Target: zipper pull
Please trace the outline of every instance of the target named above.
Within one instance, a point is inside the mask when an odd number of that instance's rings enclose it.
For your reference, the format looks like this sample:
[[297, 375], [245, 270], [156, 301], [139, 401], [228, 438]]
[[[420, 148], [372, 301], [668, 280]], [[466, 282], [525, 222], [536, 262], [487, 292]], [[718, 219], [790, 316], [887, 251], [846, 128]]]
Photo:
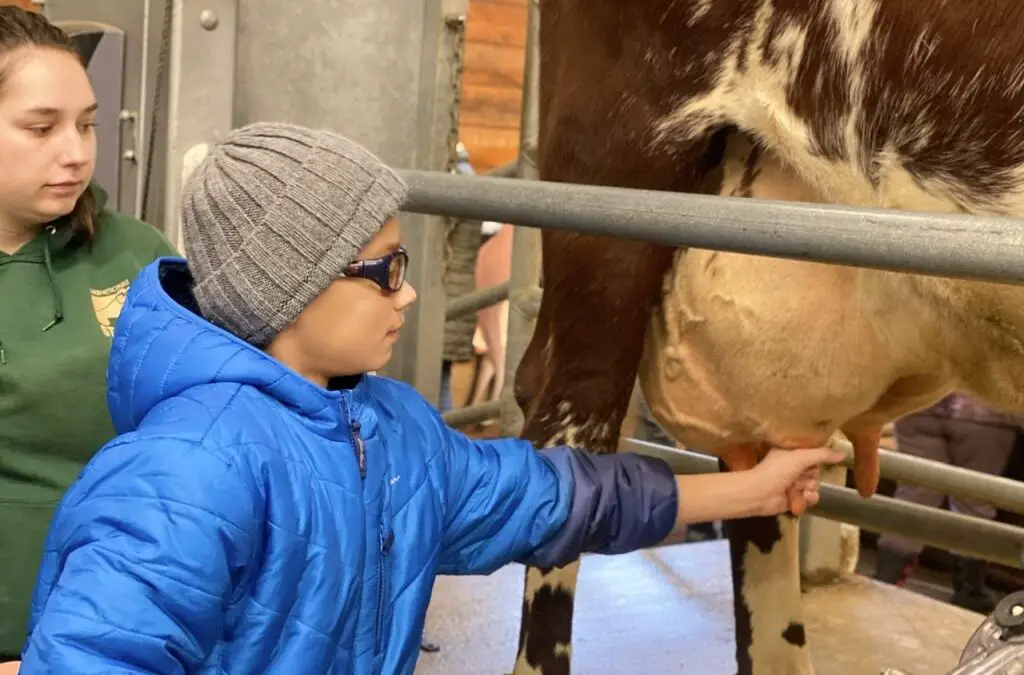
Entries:
[[356, 420], [351, 421], [352, 435], [355, 446], [355, 450], [361, 479], [366, 477], [367, 469], [365, 446], [363, 440], [360, 435], [361, 424]]
[[381, 553], [386, 556], [390, 551], [394, 542], [394, 531], [389, 529], [386, 536], [382, 538], [381, 547]]

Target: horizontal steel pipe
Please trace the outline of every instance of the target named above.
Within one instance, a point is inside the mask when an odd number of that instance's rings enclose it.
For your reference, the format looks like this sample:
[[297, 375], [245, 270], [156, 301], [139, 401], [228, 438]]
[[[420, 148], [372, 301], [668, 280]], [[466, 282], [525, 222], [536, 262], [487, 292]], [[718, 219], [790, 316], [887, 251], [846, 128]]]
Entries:
[[501, 405], [499, 401], [493, 401], [463, 408], [457, 408], [442, 415], [442, 419], [448, 426], [455, 427], [482, 422], [486, 420], [496, 419], [500, 416]]
[[457, 319], [484, 308], [500, 303], [508, 298], [509, 288], [509, 282], [505, 281], [486, 288], [477, 290], [454, 298], [447, 303], [445, 309], [445, 320]]
[[510, 178], [516, 177], [518, 169], [518, 163], [516, 160], [512, 160], [487, 171], [482, 174], [484, 176]]
[[410, 189], [403, 206], [403, 211], [485, 220], [639, 240], [679, 247], [693, 247], [950, 277], [982, 279], [1017, 283], [1024, 282], [1024, 222], [1003, 217], [913, 212], [689, 194], [488, 177], [457, 176], [441, 172], [401, 170]]
[[[887, 450], [880, 450], [880, 474], [884, 478], [902, 482], [908, 482], [930, 488], [943, 494], [961, 498], [979, 500], [1011, 512], [1024, 514], [1024, 483], [1000, 476], [986, 474], [900, 453]], [[832, 446], [848, 454], [843, 466], [853, 467], [853, 449], [847, 440], [832, 440]]]
[[[939, 548], [1017, 568], [1024, 569], [1024, 529], [1001, 523], [965, 516], [947, 511], [900, 501], [879, 494], [865, 500], [854, 491], [844, 487], [822, 484], [820, 502], [807, 512], [826, 519], [850, 523], [874, 532], [900, 534]], [[621, 450], [664, 459], [677, 474], [713, 473], [718, 471], [718, 461], [710, 456], [633, 439], [622, 439]]]

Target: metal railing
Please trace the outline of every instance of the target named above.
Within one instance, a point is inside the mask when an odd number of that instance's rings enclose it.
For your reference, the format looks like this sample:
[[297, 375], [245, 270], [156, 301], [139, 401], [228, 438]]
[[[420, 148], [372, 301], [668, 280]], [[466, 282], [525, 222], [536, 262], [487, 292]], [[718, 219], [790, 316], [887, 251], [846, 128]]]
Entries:
[[460, 318], [468, 314], [476, 312], [483, 308], [497, 304], [507, 299], [509, 292], [509, 282], [504, 282], [471, 292], [452, 299], [445, 305], [445, 320], [451, 320]]
[[[481, 177], [457, 177], [439, 173], [405, 171], [403, 177], [411, 186], [404, 210], [502, 221], [535, 228], [553, 228], [643, 240], [676, 246], [688, 246], [926, 274], [1014, 283], [1024, 282], [1024, 222], [1010, 218], [921, 213], [743, 199]], [[896, 532], [941, 548], [1023, 569], [1024, 529], [878, 496], [865, 500], [849, 489], [822, 485], [822, 500], [812, 514], [882, 532]], [[881, 477], [919, 484], [956, 497], [981, 500], [1014, 513], [1024, 513], [1024, 483], [884, 450], [880, 451]], [[715, 458], [629, 439], [625, 447], [664, 458], [677, 470], [688, 472], [702, 462], [703, 470], [718, 470]], [[449, 301], [445, 316], [474, 310], [509, 297], [509, 284], [502, 284]], [[444, 419], [453, 426], [491, 419], [504, 412], [498, 401], [449, 412]], [[834, 444], [847, 453], [846, 466], [852, 466], [852, 448], [844, 440]]]
[[[852, 489], [822, 483], [820, 487], [820, 502], [807, 513], [828, 519], [849, 523], [871, 531], [903, 535], [942, 549], [1003, 564], [1024, 570], [1024, 529], [1002, 523], [966, 516], [948, 511], [914, 504], [879, 495], [864, 499]], [[620, 450], [662, 459], [678, 474], [713, 473], [719, 470], [717, 459], [708, 455], [628, 438], [620, 443]], [[971, 474], [980, 482], [994, 477], [958, 468], [959, 473]], [[1024, 490], [1024, 485], [1017, 483], [1017, 490]]]
[[535, 228], [554, 229], [651, 242], [676, 247], [691, 247], [949, 277], [1019, 283], [1024, 281], [1024, 221], [1005, 217], [916, 212], [681, 193], [487, 177], [452, 176], [445, 173], [407, 170], [399, 172], [410, 187], [403, 209], [419, 213], [492, 220]]
[[[1024, 483], [1000, 476], [977, 472], [930, 460], [883, 449], [879, 451], [880, 475], [885, 479], [912, 483], [932, 489], [942, 494], [965, 499], [980, 500], [1010, 512], [1024, 514]], [[832, 439], [831, 446], [846, 453], [847, 458], [842, 464], [851, 469], [853, 465], [853, 450], [849, 441]]]

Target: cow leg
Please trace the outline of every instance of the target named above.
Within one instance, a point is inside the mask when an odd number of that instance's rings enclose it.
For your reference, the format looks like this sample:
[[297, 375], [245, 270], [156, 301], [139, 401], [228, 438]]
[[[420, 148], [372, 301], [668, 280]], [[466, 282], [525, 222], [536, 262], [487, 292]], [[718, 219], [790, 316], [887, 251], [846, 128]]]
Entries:
[[[639, 14], [608, 3], [546, 2], [541, 15], [539, 126], [537, 157], [540, 180], [682, 192], [718, 192], [719, 169], [727, 132], [695, 127], [688, 136], [660, 137], [657, 122], [668, 117], [685, 93], [673, 85], [687, 57], [682, 53], [652, 61], [650, 26]], [[541, 448], [564, 443], [598, 453], [614, 453], [635, 381], [652, 307], [659, 301], [663, 279], [671, 264], [673, 250], [641, 242], [549, 230], [543, 231], [543, 292], [534, 334], [514, 377], [517, 400], [524, 411], [523, 436]], [[578, 561], [557, 570], [527, 569], [524, 587], [523, 611], [515, 675], [569, 675], [573, 608]], [[689, 14], [682, 5], [661, 17], [681, 21]], [[623, 28], [613, 39], [606, 28]], [[581, 20], [578, 10], [585, 7], [587, 19]]]
[[814, 672], [806, 642], [799, 574], [799, 519], [790, 515], [762, 517], [725, 521], [724, 528], [729, 541], [733, 583], [737, 675], [809, 675]]
[[[647, 324], [653, 304], [657, 302], [663, 276], [671, 260], [672, 251], [640, 243], [545, 232], [544, 247], [544, 290], [534, 335], [516, 375], [517, 397], [526, 410], [523, 436], [539, 446], [569, 445], [597, 453], [614, 452], [633, 386]], [[519, 647], [515, 675], [569, 675], [573, 608], [579, 560], [564, 567], [552, 569], [527, 568], [526, 573]]]
[[[803, 621], [799, 569], [799, 518], [786, 513], [777, 517], [756, 517], [723, 522], [725, 535], [729, 541], [733, 588], [737, 674], [742, 675], [811, 675], [813, 671]], [[719, 464], [722, 471], [751, 469], [769, 448], [764, 444], [744, 444], [721, 452]]]
[[[664, 276], [670, 267], [674, 250], [646, 243], [548, 230], [543, 233], [543, 293], [534, 333], [515, 375], [515, 396], [525, 415], [522, 436], [541, 448], [565, 444], [599, 454], [615, 452], [634, 383], [651, 313], [660, 297]], [[643, 155], [632, 137], [607, 134], [602, 147], [595, 147], [585, 129], [574, 125], [561, 128], [540, 144], [541, 177], [548, 180], [684, 191], [706, 190], [707, 181], [717, 180], [711, 169], [721, 155], [725, 134], [717, 134], [692, 147], [691, 160], [685, 163], [672, 156]], [[514, 675], [570, 675], [573, 607], [579, 560], [554, 569], [526, 569], [519, 646]], [[571, 160], [555, 168], [557, 158], [568, 156]], [[614, 137], [622, 146], [607, 147]]]
[[[622, 423], [634, 385], [647, 327], [654, 305], [659, 302], [664, 276], [671, 265], [673, 250], [641, 242], [547, 230], [543, 234], [543, 292], [535, 330], [515, 376], [516, 400], [525, 412], [522, 436], [541, 448], [565, 444], [596, 453], [616, 452]], [[635, 137], [604, 132], [601, 146], [592, 142], [594, 136], [575, 114], [570, 122], [541, 137], [539, 152], [541, 178], [545, 180], [698, 192], [720, 178], [714, 171], [724, 146], [725, 131], [693, 145], [687, 162], [677, 158], [688, 153], [644, 154]], [[570, 675], [574, 593], [580, 564], [578, 560], [558, 569], [526, 569], [519, 646], [513, 675]]]

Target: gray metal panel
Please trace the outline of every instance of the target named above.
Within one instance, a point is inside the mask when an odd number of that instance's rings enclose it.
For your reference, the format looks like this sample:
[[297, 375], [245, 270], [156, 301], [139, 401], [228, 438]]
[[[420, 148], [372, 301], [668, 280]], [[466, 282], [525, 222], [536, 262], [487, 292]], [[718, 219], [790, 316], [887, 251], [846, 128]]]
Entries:
[[254, 121], [286, 121], [314, 127], [329, 128], [349, 136], [380, 155], [385, 161], [404, 167], [415, 166], [418, 123], [415, 104], [419, 91], [425, 10], [424, 0], [319, 0], [315, 2], [268, 0], [242, 0], [239, 9], [235, 124], [239, 126]]
[[56, 24], [72, 37], [86, 61], [86, 68], [99, 105], [97, 116], [97, 154], [94, 178], [108, 192], [110, 204], [118, 204], [121, 184], [121, 149], [120, 116], [123, 98], [125, 57], [124, 50], [125, 36], [123, 30], [115, 26], [92, 21], [57, 21]]
[[169, 123], [166, 127], [166, 153], [164, 188], [163, 228], [171, 242], [183, 250], [180, 232], [180, 197], [186, 156], [192, 148], [205, 145], [226, 134], [232, 127], [237, 25], [237, 0], [175, 0], [173, 18], [175, 27], [170, 46], [170, 78], [166, 93]]
[[[235, 124], [239, 125], [254, 121], [279, 120], [338, 131], [362, 144], [393, 166], [445, 170], [445, 161], [438, 147], [444, 144], [449, 96], [445, 90], [447, 59], [444, 12], [465, 13], [466, 0], [326, 0], [282, 3], [278, 0], [245, 0], [240, 4]], [[420, 299], [406, 312], [406, 327], [385, 373], [414, 385], [430, 401], [436, 402], [439, 392], [445, 297], [439, 273], [442, 253], [440, 219], [403, 213], [399, 220], [405, 243], [411, 254], [409, 280], [417, 289]]]
[[[127, 119], [120, 121], [122, 153], [135, 153], [129, 158], [122, 158], [120, 163], [119, 198], [110, 204], [122, 211], [140, 216], [144, 161], [143, 152], [147, 143], [153, 100], [154, 84], [165, 0], [47, 0], [43, 7], [43, 13], [52, 21], [95, 21], [119, 27], [125, 33], [124, 87], [121, 108], [128, 112]], [[154, 151], [148, 213], [150, 223], [162, 228], [160, 216], [163, 198], [163, 168], [165, 156], [162, 134], [158, 134], [158, 142]], [[166, 117], [162, 112], [157, 121], [159, 129], [164, 129]]]

